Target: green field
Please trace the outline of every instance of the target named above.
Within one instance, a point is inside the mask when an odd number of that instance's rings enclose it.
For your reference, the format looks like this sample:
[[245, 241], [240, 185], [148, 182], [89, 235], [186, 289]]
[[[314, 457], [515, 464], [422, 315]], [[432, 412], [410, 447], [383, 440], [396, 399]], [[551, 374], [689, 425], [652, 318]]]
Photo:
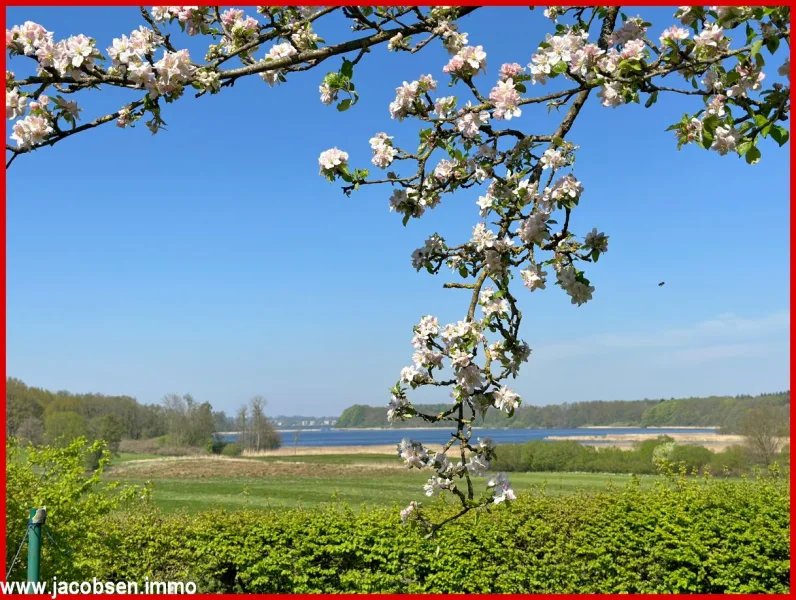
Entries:
[[[167, 459], [135, 464], [129, 455], [113, 461], [116, 467], [107, 474], [107, 479], [137, 484], [151, 482], [154, 503], [168, 513], [183, 510], [193, 512], [221, 506], [231, 509], [267, 507], [280, 508], [300, 506], [309, 507], [331, 502], [335, 498], [355, 507], [363, 505], [390, 506], [396, 503], [403, 507], [414, 499], [429, 503], [435, 500], [424, 496], [422, 486], [428, 478], [428, 473], [403, 469], [395, 455], [320, 455], [309, 456], [225, 460], [203, 459], [195, 460]], [[631, 475], [576, 473], [511, 473], [510, 478], [515, 491], [541, 490], [550, 495], [602, 490], [611, 485], [622, 486], [631, 479]], [[655, 477], [640, 477], [642, 487], [650, 485]], [[484, 490], [486, 479], [476, 480], [476, 491]]]

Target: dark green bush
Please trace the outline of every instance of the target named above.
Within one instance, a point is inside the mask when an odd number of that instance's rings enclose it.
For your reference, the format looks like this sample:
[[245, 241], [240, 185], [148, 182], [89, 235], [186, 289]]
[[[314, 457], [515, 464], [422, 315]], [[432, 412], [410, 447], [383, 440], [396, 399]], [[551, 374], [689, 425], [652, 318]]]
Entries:
[[238, 444], [233, 442], [225, 444], [221, 452], [222, 455], [232, 457], [236, 457], [242, 455], [242, 447]]
[[[789, 484], [781, 477], [741, 480], [662, 479], [653, 489], [643, 490], [636, 484], [602, 493], [549, 497], [539, 491], [521, 494], [517, 501], [476, 516], [472, 513], [442, 529], [436, 538], [428, 539], [413, 525], [401, 526], [397, 507], [358, 510], [335, 504], [323, 509], [212, 511], [190, 515], [165, 515], [150, 509], [105, 518], [95, 529], [99, 536], [78, 549], [75, 561], [100, 580], [193, 580], [202, 592], [289, 593], [464, 593], [789, 593]], [[437, 518], [452, 508], [430, 507]]]
[[706, 465], [710, 465], [713, 454], [710, 450], [702, 446], [696, 445], [676, 445], [673, 450], [669, 458], [673, 463], [684, 465], [688, 471], [696, 470], [701, 471]]
[[[631, 449], [586, 446], [574, 441], [533, 441], [520, 444], [503, 444], [498, 447], [497, 456], [491, 466], [494, 470], [513, 472], [578, 472], [644, 474], [656, 474], [658, 470], [653, 460], [653, 453], [658, 446], [673, 441], [669, 436], [660, 436], [655, 439], [639, 442]], [[742, 446], [731, 446], [717, 453], [699, 445], [675, 444], [669, 460], [679, 467], [684, 465], [689, 472], [696, 470], [702, 473], [707, 467], [713, 475], [725, 475], [736, 476], [753, 473], [756, 464], [749, 452]], [[789, 450], [786, 446], [774, 459], [783, 469], [789, 469]]]
[[217, 454], [223, 454], [224, 449], [229, 443], [225, 441], [212, 437], [206, 441], [204, 448], [208, 453]]

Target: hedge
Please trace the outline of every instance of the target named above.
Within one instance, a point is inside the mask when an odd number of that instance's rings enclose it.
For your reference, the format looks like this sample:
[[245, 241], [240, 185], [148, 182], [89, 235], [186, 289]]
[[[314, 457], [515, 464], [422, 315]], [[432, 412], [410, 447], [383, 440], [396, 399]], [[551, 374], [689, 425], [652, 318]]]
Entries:
[[[103, 518], [91, 544], [74, 550], [72, 566], [99, 579], [114, 581], [173, 580], [194, 581], [201, 592], [254, 593], [503, 593], [789, 593], [789, 484], [785, 478], [765, 476], [741, 481], [663, 477], [653, 488], [641, 489], [637, 482], [603, 492], [547, 497], [542, 490], [521, 494], [516, 502], [476, 515], [472, 513], [442, 529], [436, 537], [428, 540], [415, 525], [401, 526], [397, 507], [353, 509], [340, 503], [319, 509], [212, 511], [195, 514], [165, 515], [150, 507]], [[427, 501], [431, 511], [440, 514], [451, 508]]]

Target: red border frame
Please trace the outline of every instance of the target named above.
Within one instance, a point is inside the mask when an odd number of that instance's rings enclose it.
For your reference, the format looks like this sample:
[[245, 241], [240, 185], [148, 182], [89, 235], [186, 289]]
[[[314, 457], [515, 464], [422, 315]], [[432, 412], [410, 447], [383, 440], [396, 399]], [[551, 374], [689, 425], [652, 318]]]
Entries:
[[[52, 0], [48, 2], [3, 2], [3, 7], [16, 6], [139, 6], [141, 2], [130, 2], [86, 0], [79, 2], [72, 2], [60, 0]], [[2, 215], [0, 219], [2, 226], [2, 281], [0, 289], [2, 293], [2, 305], [4, 316], [6, 312], [6, 207], [4, 194]], [[525, 6], [538, 5], [534, 2], [525, 2], [518, 0], [504, 0], [499, 2], [466, 0], [449, 2], [450, 5], [517, 6]], [[648, 0], [638, 0], [629, 6], [677, 6], [679, 2], [652, 2]], [[262, 598], [286, 596], [301, 598], [313, 598], [315, 595], [291, 594], [251, 594]], [[420, 599], [429, 595], [408, 595], [374, 594], [374, 597]], [[660, 596], [672, 598], [672, 595], [655, 594], [649, 595], [632, 595], [606, 594], [601, 596], [623, 598]], [[0, 522], [5, 532], [5, 492], [0, 498]], [[306, 5], [352, 5], [356, 3], [321, 2], [310, 0], [299, 4]], [[0, 455], [5, 463], [6, 449], [5, 451], [6, 431], [4, 426], [0, 434], [3, 442], [0, 448]], [[791, 246], [789, 271], [791, 295], [793, 291], [793, 248]], [[194, 597], [215, 598], [235, 598], [241, 595], [225, 594], [220, 595], [198, 594]], [[0, 399], [0, 407], [4, 416], [6, 399], [5, 390], [5, 376], [2, 383], [3, 393]], [[724, 597], [721, 595], [693, 595], [677, 594], [673, 596], [682, 596], [690, 598]], [[490, 595], [477, 594], [476, 597], [487, 598], [497, 598], [517, 596], [512, 594]], [[334, 596], [340, 598], [360, 598], [369, 594], [342, 594]], [[3, 370], [6, 375], [6, 348], [5, 343], [1, 351]], [[752, 1], [736, 4], [751, 5], [772, 5], [777, 3]], [[5, 468], [0, 473], [0, 486], [5, 491]], [[5, 534], [0, 539], [0, 550], [5, 557]], [[377, 3], [383, 5], [406, 4], [387, 0]], [[4, 340], [6, 332], [6, 320], [4, 317], [1, 328]], [[577, 595], [557, 594], [548, 596], [579, 598]], [[136, 597], [182, 597], [172, 595], [148, 596], [141, 594]], [[791, 568], [791, 590], [796, 579]], [[791, 232], [794, 224], [793, 211], [790, 213]], [[793, 163], [792, 144], [788, 144], [792, 164]], [[97, 596], [111, 598], [119, 597], [115, 595], [103, 594]], [[790, 482], [792, 498], [794, 489], [794, 482], [792, 477]], [[417, 5], [436, 5], [431, 2], [418, 2]], [[795, 537], [791, 525], [791, 549]], [[2, 63], [5, 68], [6, 52], [2, 53]], [[2, 22], [6, 24], [6, 10], [2, 15]], [[791, 320], [791, 341], [795, 329]], [[46, 595], [24, 597], [51, 598]], [[5, 169], [2, 175], [2, 180], [5, 188]], [[794, 423], [792, 411], [790, 417], [792, 427]], [[613, 5], [613, 2], [605, 2], [601, 5]], [[783, 595], [777, 595], [771, 597], [790, 597]], [[793, 5], [793, 1], [782, 3]], [[791, 171], [791, 188], [793, 181], [793, 176]], [[791, 366], [794, 358], [791, 353]], [[791, 447], [791, 459], [794, 451]], [[5, 577], [1, 572], [0, 577]]]

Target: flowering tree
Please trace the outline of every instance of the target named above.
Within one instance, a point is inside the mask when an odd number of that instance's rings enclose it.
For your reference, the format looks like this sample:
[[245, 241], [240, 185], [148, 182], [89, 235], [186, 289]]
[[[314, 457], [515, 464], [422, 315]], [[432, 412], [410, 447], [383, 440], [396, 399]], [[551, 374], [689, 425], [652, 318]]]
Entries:
[[[233, 8], [163, 6], [140, 10], [146, 25], [114, 40], [105, 57], [91, 38], [81, 34], [61, 41], [37, 23], [27, 22], [6, 31], [8, 55], [28, 58], [36, 72], [20, 78], [7, 70], [7, 119], [15, 120], [7, 167], [18, 157], [112, 121], [129, 128], [142, 119], [154, 134], [164, 126], [165, 105], [180, 100], [190, 86], [197, 96], [220, 93], [243, 77], [258, 75], [271, 87], [285, 82], [294, 72], [312, 70], [334, 56], [343, 56], [342, 67], [323, 76], [319, 89], [321, 102], [346, 111], [358, 101], [353, 68], [377, 45], [391, 51], [415, 53], [439, 39], [452, 57], [440, 72], [469, 99], [437, 94], [438, 83], [430, 73], [398, 87], [389, 111], [395, 121], [416, 119], [424, 124], [417, 149], [399, 149], [385, 132], [370, 138], [374, 167], [392, 170], [374, 179], [367, 169], [349, 167], [347, 153], [334, 147], [320, 154], [320, 173], [331, 181], [342, 180], [346, 195], [365, 185], [391, 186], [390, 210], [401, 214], [404, 225], [439, 205], [445, 195], [484, 185], [478, 203], [481, 219], [467, 240], [454, 244], [433, 233], [412, 256], [413, 267], [436, 275], [445, 265], [462, 279], [443, 285], [470, 293], [463, 320], [442, 326], [434, 316], [424, 316], [414, 328], [412, 365], [403, 369], [392, 393], [388, 414], [391, 422], [415, 416], [431, 423], [449, 421], [455, 430], [440, 452], [433, 453], [421, 444], [404, 438], [397, 448], [407, 467], [433, 471], [424, 489], [427, 495], [451, 493], [462, 508], [447, 520], [432, 524], [415, 501], [401, 513], [403, 520], [417, 520], [433, 532], [449, 520], [476, 509], [515, 498], [505, 474], [488, 477], [484, 493], [476, 494], [475, 479], [486, 474], [496, 451], [490, 440], [471, 440], [475, 416], [492, 408], [512, 414], [521, 398], [505, 384], [529, 358], [532, 349], [520, 338], [521, 315], [511, 283], [518, 276], [530, 292], [545, 289], [551, 275], [577, 306], [590, 300], [595, 290], [581, 266], [596, 261], [608, 250], [608, 236], [594, 229], [581, 238], [570, 229], [570, 218], [585, 190], [572, 171], [576, 148], [566, 137], [593, 90], [602, 106], [613, 108], [633, 102], [652, 106], [661, 93], [683, 95], [693, 109], [672, 126], [679, 147], [690, 143], [723, 155], [736, 154], [752, 165], [761, 158], [760, 140], [769, 137], [781, 146], [789, 140], [785, 122], [789, 108], [789, 60], [775, 69], [785, 82], [764, 87], [766, 54], [774, 55], [782, 41], [789, 45], [789, 7], [678, 7], [674, 23], [655, 28], [640, 17], [628, 17], [617, 7], [548, 7], [544, 14], [555, 29], [533, 48], [518, 48], [518, 63], [502, 64], [487, 93], [474, 82], [487, 76], [487, 53], [481, 45], [472, 45], [459, 23], [476, 7], [257, 7], [257, 18]], [[80, 106], [71, 97], [84, 89], [127, 88], [134, 99], [92, 121], [80, 123]], [[553, 131], [531, 132], [511, 127], [530, 105], [567, 110]], [[423, 385], [451, 388], [451, 407], [438, 414], [424, 414], [413, 406], [408, 394]], [[313, 30], [316, 21], [335, 12], [345, 16], [356, 34], [348, 41], [328, 46]], [[188, 35], [212, 38], [203, 62], [197, 62], [165, 32], [178, 26]], [[556, 78], [566, 83], [556, 92], [532, 94]]]

